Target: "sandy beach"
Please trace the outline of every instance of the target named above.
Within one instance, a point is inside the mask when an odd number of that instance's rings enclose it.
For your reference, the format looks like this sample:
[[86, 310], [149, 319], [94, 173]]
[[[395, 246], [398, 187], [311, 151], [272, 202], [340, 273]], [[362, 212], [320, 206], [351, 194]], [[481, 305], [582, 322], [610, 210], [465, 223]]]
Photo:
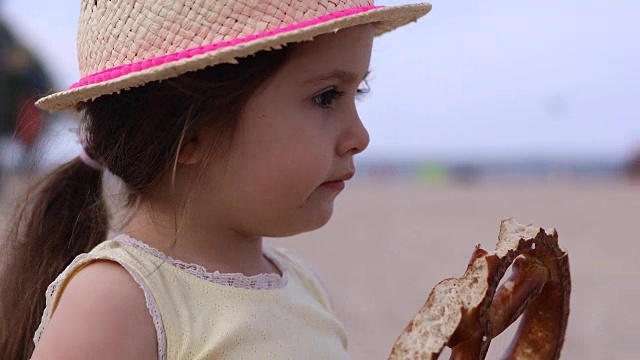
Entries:
[[[318, 269], [331, 292], [335, 307], [350, 336], [350, 352], [353, 359], [385, 359], [398, 335], [425, 300], [431, 288], [443, 278], [461, 276], [476, 243], [492, 250], [497, 238], [500, 220], [514, 216], [519, 222], [557, 228], [560, 244], [569, 251], [573, 283], [572, 308], [566, 340], [562, 355], [562, 359], [632, 359], [637, 357], [636, 327], [640, 322], [638, 307], [640, 262], [635, 258], [640, 251], [640, 244], [637, 230], [640, 216], [640, 186], [612, 181], [491, 182], [468, 185], [443, 184], [434, 186], [411, 182], [375, 182], [359, 181], [347, 185], [346, 191], [338, 198], [333, 218], [328, 225], [320, 230], [291, 238], [270, 240], [277, 245], [288, 247]], [[489, 359], [497, 359], [510, 340], [505, 335], [492, 343]], [[6, 215], [8, 194], [14, 194], [16, 187], [5, 187], [2, 208]]]
[[[501, 218], [515, 217], [520, 223], [529, 223], [558, 229], [560, 245], [569, 251], [573, 282], [572, 307], [562, 359], [636, 359], [639, 352], [635, 343], [640, 315], [637, 306], [637, 298], [640, 294], [640, 283], [637, 279], [640, 264], [636, 258], [640, 250], [638, 231], [640, 212], [640, 186], [614, 182], [539, 182], [535, 183], [487, 183], [464, 187], [453, 185], [434, 187], [413, 183], [353, 184], [341, 195], [330, 223], [319, 231], [275, 242], [292, 249], [318, 268], [331, 292], [338, 312], [350, 334], [350, 350], [354, 359], [384, 359], [396, 338], [413, 315], [423, 304], [430, 289], [442, 279], [462, 275], [475, 244], [492, 249], [496, 242]], [[488, 359], [497, 359], [512, 338], [503, 335], [493, 342]]]

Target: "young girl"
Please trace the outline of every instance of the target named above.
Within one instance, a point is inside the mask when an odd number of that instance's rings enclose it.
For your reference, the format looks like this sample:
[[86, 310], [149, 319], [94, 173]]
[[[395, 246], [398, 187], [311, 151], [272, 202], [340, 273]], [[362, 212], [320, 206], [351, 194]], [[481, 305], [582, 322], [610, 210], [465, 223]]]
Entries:
[[[171, 2], [115, 0], [83, 0], [78, 35], [78, 52], [82, 79], [66, 91], [40, 99], [37, 106], [49, 110], [75, 108], [84, 114], [79, 134], [83, 149], [80, 156], [52, 172], [29, 197], [9, 236], [9, 250], [1, 285], [0, 358], [7, 359], [229, 359], [303, 358], [336, 359], [348, 357], [345, 331], [333, 313], [328, 295], [315, 274], [299, 259], [284, 250], [263, 246], [262, 237], [284, 237], [316, 229], [327, 223], [332, 213], [334, 200], [354, 173], [353, 157], [365, 149], [369, 139], [355, 108], [354, 97], [367, 89], [358, 88], [368, 73], [373, 37], [415, 20], [430, 11], [429, 3], [378, 8], [369, 0], [321, 1], [180, 0]], [[113, 226], [103, 199], [102, 180], [107, 171], [123, 182], [131, 215], [119, 234], [112, 236]]]

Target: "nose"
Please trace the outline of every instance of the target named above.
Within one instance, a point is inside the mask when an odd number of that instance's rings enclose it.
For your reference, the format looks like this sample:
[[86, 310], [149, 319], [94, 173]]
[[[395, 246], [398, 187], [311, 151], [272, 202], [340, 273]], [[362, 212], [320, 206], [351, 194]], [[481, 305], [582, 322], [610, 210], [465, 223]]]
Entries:
[[338, 155], [354, 155], [360, 153], [366, 149], [370, 141], [370, 137], [369, 134], [361, 120], [356, 110], [347, 122], [338, 144], [337, 151]]

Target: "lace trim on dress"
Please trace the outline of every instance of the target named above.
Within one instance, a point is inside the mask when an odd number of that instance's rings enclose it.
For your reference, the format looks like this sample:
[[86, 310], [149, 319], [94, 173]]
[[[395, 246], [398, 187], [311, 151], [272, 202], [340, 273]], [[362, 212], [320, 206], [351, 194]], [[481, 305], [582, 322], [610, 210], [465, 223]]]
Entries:
[[220, 285], [251, 290], [270, 290], [283, 288], [286, 284], [288, 278], [287, 271], [268, 251], [264, 251], [265, 256], [275, 264], [279, 268], [283, 275], [268, 273], [249, 276], [239, 273], [222, 273], [218, 271], [212, 272], [207, 271], [205, 267], [197, 264], [183, 262], [175, 259], [156, 249], [125, 234], [121, 234], [114, 238], [114, 240], [138, 249], [156, 257], [171, 265], [196, 277], [209, 282]]

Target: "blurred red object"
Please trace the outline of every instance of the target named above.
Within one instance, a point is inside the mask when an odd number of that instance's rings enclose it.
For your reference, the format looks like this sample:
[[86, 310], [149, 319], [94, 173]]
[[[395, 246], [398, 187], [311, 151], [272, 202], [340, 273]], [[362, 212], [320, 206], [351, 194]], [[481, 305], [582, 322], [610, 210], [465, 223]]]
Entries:
[[29, 97], [19, 99], [19, 107], [21, 110], [18, 116], [14, 136], [29, 147], [32, 146], [39, 136], [43, 127], [44, 117], [44, 113], [34, 105], [38, 97], [34, 95]]

